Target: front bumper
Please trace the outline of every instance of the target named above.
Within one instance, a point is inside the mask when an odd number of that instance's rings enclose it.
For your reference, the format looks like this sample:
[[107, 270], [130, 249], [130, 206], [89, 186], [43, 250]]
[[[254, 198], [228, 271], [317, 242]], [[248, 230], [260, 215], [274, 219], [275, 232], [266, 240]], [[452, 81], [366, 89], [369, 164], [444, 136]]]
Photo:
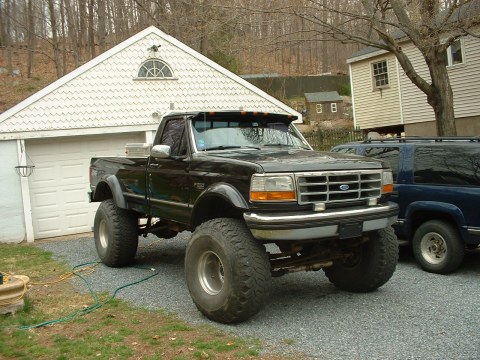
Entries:
[[398, 211], [398, 205], [389, 201], [388, 203], [366, 208], [364, 207], [345, 210], [331, 209], [333, 210], [320, 212], [273, 214], [263, 214], [247, 212], [243, 215], [247, 225], [256, 239], [263, 240], [300, 240], [330, 238], [335, 237], [343, 238], [359, 236], [364, 232], [382, 229], [396, 222]]

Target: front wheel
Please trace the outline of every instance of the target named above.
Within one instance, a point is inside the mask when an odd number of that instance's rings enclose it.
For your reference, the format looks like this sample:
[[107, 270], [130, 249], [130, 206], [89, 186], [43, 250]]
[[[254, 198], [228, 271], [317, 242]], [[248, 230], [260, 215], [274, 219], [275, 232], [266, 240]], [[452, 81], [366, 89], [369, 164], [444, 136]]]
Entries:
[[113, 199], [109, 199], [102, 202], [98, 208], [95, 216], [94, 225], [94, 236], [97, 252], [102, 262], [108, 266], [113, 267], [119, 267], [127, 265], [131, 263], [136, 255], [138, 244], [138, 220], [136, 215], [132, 212], [117, 207]]
[[424, 270], [432, 273], [445, 274], [455, 271], [462, 263], [464, 256], [464, 246], [459, 234], [453, 226], [447, 222], [439, 220], [431, 220], [421, 225], [416, 231], [413, 238], [412, 245], [414, 256], [417, 261]]
[[384, 229], [369, 233], [369, 240], [348, 250], [351, 255], [340, 261], [336, 261], [331, 267], [323, 268], [327, 277], [337, 288], [348, 291], [355, 292], [366, 292], [373, 291], [387, 282], [394, 273], [398, 259], [398, 241], [393, 230], [390, 226]]
[[193, 233], [186, 250], [185, 261], [185, 272], [188, 289], [197, 308], [207, 317], [212, 320], [223, 323], [236, 323], [246, 320], [258, 312], [263, 306], [269, 295], [271, 283], [270, 266], [268, 257], [264, 246], [255, 240], [244, 223], [235, 219], [221, 218], [208, 221], [199, 226]]

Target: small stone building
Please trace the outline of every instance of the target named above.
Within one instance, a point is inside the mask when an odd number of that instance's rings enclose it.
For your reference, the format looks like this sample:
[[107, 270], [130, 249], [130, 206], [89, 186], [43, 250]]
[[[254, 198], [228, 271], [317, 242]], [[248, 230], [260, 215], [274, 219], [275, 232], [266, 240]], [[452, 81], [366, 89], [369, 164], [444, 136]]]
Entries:
[[326, 120], [333, 120], [342, 118], [344, 104], [342, 99], [339, 95], [337, 91], [331, 91], [327, 92], [304, 93], [307, 111], [306, 116], [306, 120], [310, 125], [314, 125]]

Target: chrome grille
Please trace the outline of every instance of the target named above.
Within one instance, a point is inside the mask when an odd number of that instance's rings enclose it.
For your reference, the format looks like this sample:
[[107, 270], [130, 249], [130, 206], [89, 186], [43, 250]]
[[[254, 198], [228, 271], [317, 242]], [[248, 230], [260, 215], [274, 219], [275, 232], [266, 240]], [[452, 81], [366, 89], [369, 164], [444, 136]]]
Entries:
[[326, 172], [304, 173], [295, 174], [297, 184], [298, 200], [300, 204], [317, 203], [317, 202], [328, 203], [346, 202], [351, 201], [365, 200], [380, 197], [382, 188], [382, 171], [368, 170], [354, 172], [348, 171]]

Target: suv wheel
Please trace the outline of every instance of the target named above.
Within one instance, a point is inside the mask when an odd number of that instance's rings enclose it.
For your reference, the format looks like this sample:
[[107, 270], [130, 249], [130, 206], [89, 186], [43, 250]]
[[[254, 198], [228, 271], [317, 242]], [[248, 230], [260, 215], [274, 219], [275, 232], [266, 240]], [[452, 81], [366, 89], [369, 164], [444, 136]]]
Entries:
[[264, 246], [255, 240], [246, 226], [241, 220], [221, 218], [208, 221], [199, 226], [193, 233], [186, 250], [185, 259], [185, 272], [188, 289], [193, 300], [198, 309], [208, 318], [215, 321], [225, 323], [234, 323], [243, 321], [254, 315], [262, 308], [270, 293], [271, 280], [269, 260]]
[[432, 273], [445, 274], [453, 272], [459, 267], [463, 260], [464, 256], [464, 246], [458, 233], [454, 227], [447, 222], [438, 220], [431, 220], [421, 225], [415, 233], [412, 244], [414, 255], [417, 261], [424, 270]]

